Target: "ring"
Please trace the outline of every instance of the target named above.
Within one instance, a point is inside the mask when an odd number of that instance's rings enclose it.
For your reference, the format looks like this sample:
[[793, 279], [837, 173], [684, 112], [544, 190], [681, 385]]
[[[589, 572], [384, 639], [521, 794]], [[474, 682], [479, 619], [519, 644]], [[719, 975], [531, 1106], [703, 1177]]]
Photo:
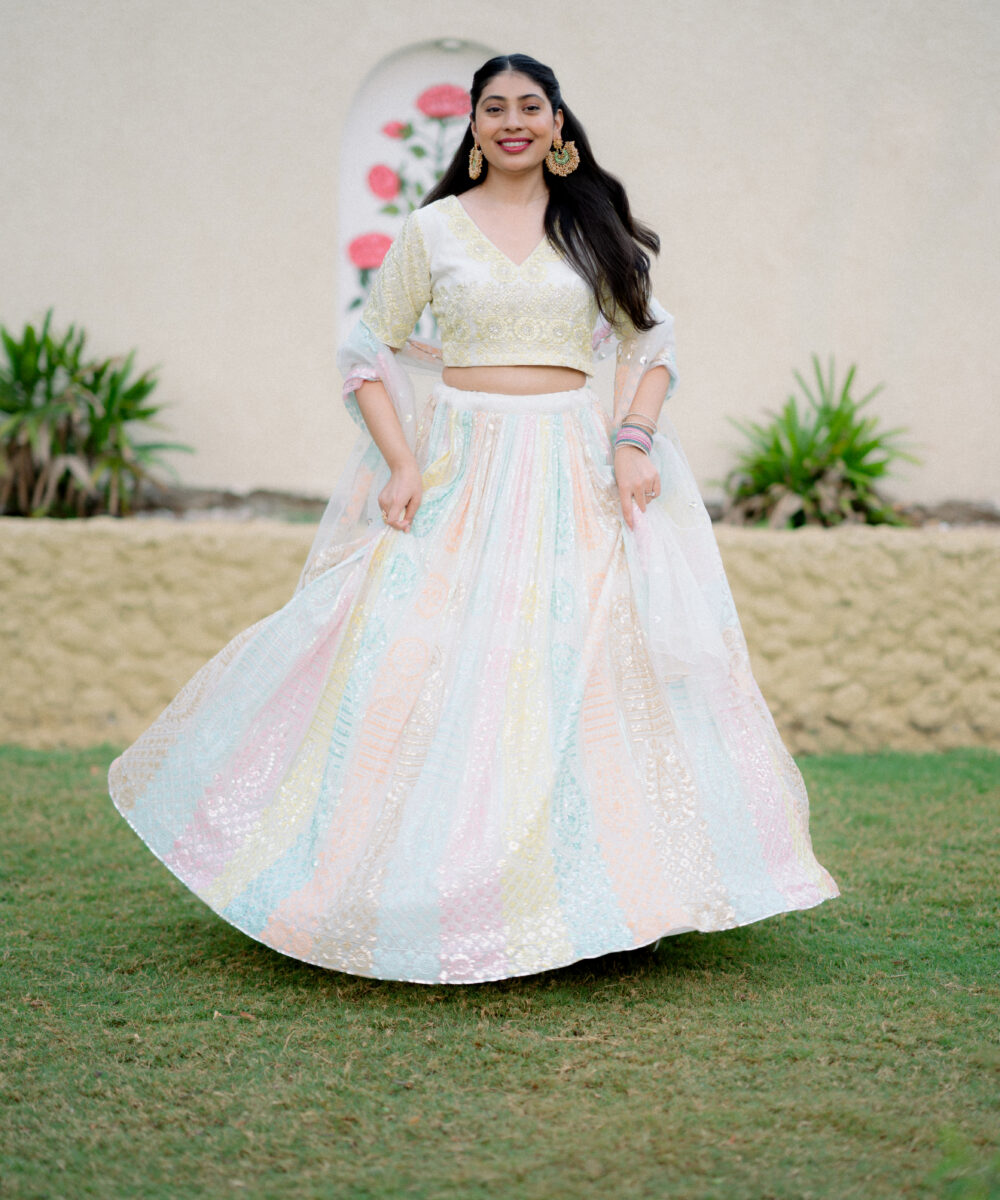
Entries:
[[655, 498], [657, 492], [653, 491], [651, 492], [645, 492], [644, 494], [647, 499], [651, 498]]

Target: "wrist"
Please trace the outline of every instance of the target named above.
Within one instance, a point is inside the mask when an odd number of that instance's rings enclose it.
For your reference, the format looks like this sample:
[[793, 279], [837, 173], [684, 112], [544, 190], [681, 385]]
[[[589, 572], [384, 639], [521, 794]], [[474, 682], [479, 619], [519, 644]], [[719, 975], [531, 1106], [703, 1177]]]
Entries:
[[408, 447], [404, 448], [390, 455], [385, 456], [387, 465], [389, 466], [391, 472], [402, 472], [411, 469], [417, 470], [417, 463], [415, 455], [410, 451]]
[[638, 452], [646, 455], [650, 454], [653, 445], [651, 433], [637, 426], [622, 424], [615, 435], [614, 442], [615, 453], [622, 448], [633, 448]]
[[653, 435], [658, 431], [658, 427], [657, 420], [643, 412], [629, 410], [619, 423], [619, 427], [626, 427], [630, 425], [641, 428]]

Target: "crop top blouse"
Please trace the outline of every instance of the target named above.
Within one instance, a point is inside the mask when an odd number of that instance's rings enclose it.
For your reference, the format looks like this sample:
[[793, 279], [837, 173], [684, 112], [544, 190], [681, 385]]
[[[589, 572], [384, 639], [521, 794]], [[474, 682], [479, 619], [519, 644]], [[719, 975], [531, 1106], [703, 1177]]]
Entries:
[[545, 237], [519, 266], [498, 249], [476, 225], [456, 196], [448, 196], [410, 214], [384, 259], [362, 313], [362, 320], [379, 340], [396, 350], [403, 346], [428, 303], [440, 330], [442, 366], [525, 365], [558, 365], [593, 375], [593, 337], [600, 313], [591, 288]]

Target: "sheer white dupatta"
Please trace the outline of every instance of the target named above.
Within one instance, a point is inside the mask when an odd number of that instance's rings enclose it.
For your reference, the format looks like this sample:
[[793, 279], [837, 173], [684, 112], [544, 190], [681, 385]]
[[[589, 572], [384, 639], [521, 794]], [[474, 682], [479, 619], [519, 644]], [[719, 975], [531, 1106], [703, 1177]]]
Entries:
[[[381, 380], [394, 404], [409, 445], [417, 444], [419, 411], [409, 370], [442, 372], [441, 347], [432, 342], [408, 340], [398, 352], [379, 340], [360, 319], [342, 345], [336, 359], [343, 378], [343, 400], [360, 429], [319, 526], [299, 582], [299, 588], [360, 552], [383, 530], [377, 497], [389, 479], [389, 469], [365, 425], [355, 392], [364, 380]], [[661, 497], [647, 509], [647, 517], [625, 541], [631, 570], [647, 617], [651, 645], [662, 667], [690, 665], [697, 646], [718, 648], [718, 635], [692, 612], [677, 620], [691, 593], [688, 571], [698, 559], [711, 576], [717, 575], [710, 562], [715, 541], [708, 528], [709, 551], [704, 550], [707, 515], [671, 421], [663, 413], [652, 452], [661, 480]], [[618, 331], [602, 317], [593, 333], [594, 358], [601, 359], [616, 353], [615, 392], [605, 409], [615, 427], [631, 406], [641, 379], [655, 367], [664, 366], [670, 373], [669, 397], [677, 378], [672, 317], [653, 300], [653, 313], [658, 322], [648, 332]], [[613, 487], [613, 467], [610, 459], [599, 468], [608, 487]], [[661, 623], [671, 636], [657, 638]]]
[[[343, 378], [343, 399], [348, 411], [360, 429], [323, 515], [299, 581], [299, 588], [360, 550], [382, 529], [377, 499], [390, 474], [362, 419], [355, 392], [360, 382], [381, 380], [394, 405], [409, 445], [415, 447], [419, 414], [409, 370], [442, 372], [441, 346], [435, 342], [410, 338], [398, 352], [377, 338], [365, 322], [358, 320], [339, 349], [337, 363]], [[658, 323], [648, 333], [631, 332], [621, 336], [607, 319], [601, 318], [592, 334], [595, 357], [602, 360], [617, 349], [615, 392], [610, 415], [615, 424], [627, 413], [642, 375], [655, 366], [666, 366], [672, 376], [668, 396], [673, 389], [677, 376], [674, 352], [673, 318], [654, 300], [652, 309]]]
[[432, 342], [409, 339], [398, 353], [377, 338], [363, 321], [357, 322], [338, 352], [338, 367], [343, 377], [343, 399], [349, 413], [360, 429], [323, 515], [298, 584], [299, 590], [325, 571], [359, 552], [383, 528], [376, 499], [389, 478], [389, 469], [366, 427], [357, 402], [356, 389], [362, 382], [380, 380], [393, 402], [409, 446], [416, 447], [418, 406], [407, 368], [441, 373], [441, 348]]
[[[622, 529], [633, 589], [653, 659], [662, 677], [675, 678], [696, 674], [717, 678], [738, 678], [740, 687], [753, 688], [745, 643], [708, 513], [673, 424], [665, 410], [660, 415], [651, 456], [660, 476], [661, 494], [642, 513], [636, 510], [635, 530]], [[629, 411], [641, 381], [650, 370], [665, 366], [671, 376], [666, 396], [669, 400], [677, 381], [673, 317], [654, 300], [651, 307], [657, 324], [648, 332], [624, 331], [617, 341], [613, 418], [615, 429]]]

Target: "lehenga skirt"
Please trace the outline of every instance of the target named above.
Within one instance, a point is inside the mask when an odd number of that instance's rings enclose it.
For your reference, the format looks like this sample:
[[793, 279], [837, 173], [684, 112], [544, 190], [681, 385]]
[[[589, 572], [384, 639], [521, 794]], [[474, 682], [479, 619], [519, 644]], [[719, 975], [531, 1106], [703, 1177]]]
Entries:
[[663, 491], [627, 530], [611, 470], [607, 417], [592, 390], [510, 397], [437, 386], [417, 442], [425, 493], [409, 534], [377, 524], [357, 549], [307, 582], [282, 609], [241, 634], [200, 670], [153, 725], [111, 767], [109, 788], [119, 811], [169, 869], [224, 919], [267, 946], [308, 963], [365, 976], [429, 983], [471, 983], [533, 973], [687, 931], [716, 931], [813, 905], [838, 894], [835, 883], [812, 855], [804, 784], [756, 687], [707, 514], [676, 442], [658, 435], [654, 451]]

